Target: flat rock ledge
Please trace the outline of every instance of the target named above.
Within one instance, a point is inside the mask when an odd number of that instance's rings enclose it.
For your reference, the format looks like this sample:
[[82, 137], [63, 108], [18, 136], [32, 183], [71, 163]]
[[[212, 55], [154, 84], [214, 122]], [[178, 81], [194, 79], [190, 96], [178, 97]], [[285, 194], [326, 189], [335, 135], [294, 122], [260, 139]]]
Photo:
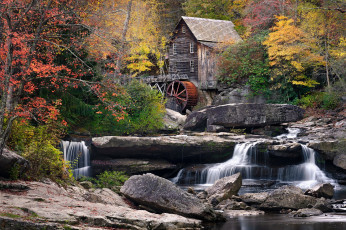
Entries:
[[[151, 213], [147, 211], [134, 209], [125, 203], [122, 197], [108, 189], [98, 190], [88, 190], [78, 187], [73, 187], [63, 188], [52, 182], [40, 183], [42, 182], [27, 182], [19, 181], [15, 182], [0, 182], [13, 185], [4, 187], [17, 189], [10, 189], [0, 190], [0, 229], [10, 230], [63, 229], [150, 229], [202, 229], [200, 220], [189, 218], [174, 214], [163, 213], [159, 214]], [[18, 188], [30, 188], [24, 190]]]
[[111, 136], [97, 137], [92, 139], [92, 160], [102, 160], [126, 158], [145, 159], [164, 159], [171, 163], [202, 162], [209, 163], [220, 162], [228, 159], [232, 154], [235, 144], [241, 140], [245, 139], [244, 135], [238, 136], [234, 134], [226, 133], [223, 135], [216, 135], [204, 134], [191, 136], [185, 135], [161, 136], [147, 137], [125, 136]]

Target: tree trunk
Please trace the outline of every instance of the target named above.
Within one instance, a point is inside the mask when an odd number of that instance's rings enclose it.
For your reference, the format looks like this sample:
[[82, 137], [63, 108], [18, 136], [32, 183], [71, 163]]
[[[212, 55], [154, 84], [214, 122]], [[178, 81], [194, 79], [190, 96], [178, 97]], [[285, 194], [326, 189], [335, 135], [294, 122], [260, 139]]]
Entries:
[[[0, 154], [1, 156], [7, 137], [6, 138], [8, 127], [10, 123], [9, 121], [6, 126], [5, 122], [5, 115], [7, 111], [8, 106], [7, 105], [10, 88], [10, 81], [12, 76], [12, 72], [13, 50], [12, 35], [9, 35], [7, 39], [7, 49], [8, 49], [5, 67], [5, 79], [3, 91], [1, 96], [0, 113]], [[11, 26], [10, 22], [8, 26]]]
[[120, 49], [118, 53], [118, 57], [116, 63], [116, 68], [115, 75], [117, 75], [120, 73], [121, 65], [125, 50], [126, 38], [127, 33], [129, 26], [129, 24], [131, 17], [132, 4], [133, 0], [131, 0], [128, 2], [127, 9], [127, 13], [123, 28], [121, 39], [121, 44]]

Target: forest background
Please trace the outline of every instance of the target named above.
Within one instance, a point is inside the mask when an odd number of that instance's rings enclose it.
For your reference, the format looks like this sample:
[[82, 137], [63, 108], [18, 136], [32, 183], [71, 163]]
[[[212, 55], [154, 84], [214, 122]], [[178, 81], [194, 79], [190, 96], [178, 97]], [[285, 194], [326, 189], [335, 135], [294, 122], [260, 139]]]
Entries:
[[218, 57], [219, 81], [229, 87], [249, 86], [252, 90], [252, 95], [263, 94], [270, 103], [288, 103], [316, 109], [336, 109], [340, 104], [341, 99], [345, 94], [345, 58], [346, 54], [345, 25], [345, 1], [340, 0], [69, 0], [3, 0], [0, 5], [0, 153], [5, 147], [15, 151], [29, 159], [35, 166], [27, 176], [32, 178], [43, 177], [65, 178], [62, 169], [66, 166], [57, 147], [60, 139], [68, 133], [86, 134], [90, 136], [105, 135], [153, 134], [162, 128], [164, 112], [164, 97], [138, 81], [122, 84], [123, 79], [168, 73], [167, 48], [174, 28], [182, 15], [225, 20], [231, 20], [244, 41], [237, 43], [229, 42], [220, 48]]

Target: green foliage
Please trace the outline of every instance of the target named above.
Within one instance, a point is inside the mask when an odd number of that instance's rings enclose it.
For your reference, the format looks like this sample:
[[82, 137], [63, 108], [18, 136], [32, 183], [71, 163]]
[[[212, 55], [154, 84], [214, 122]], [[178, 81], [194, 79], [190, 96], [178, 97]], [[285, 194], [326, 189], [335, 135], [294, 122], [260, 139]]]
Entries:
[[[25, 176], [28, 179], [38, 180], [42, 178], [49, 178], [54, 181], [61, 182], [71, 179], [68, 170], [68, 165], [63, 159], [61, 151], [56, 148], [60, 140], [61, 134], [63, 133], [62, 128], [56, 121], [50, 121], [43, 125], [34, 126], [27, 123], [18, 121], [14, 124], [9, 142], [12, 147], [13, 145], [19, 153], [30, 162], [30, 167]], [[13, 168], [13, 176], [16, 176], [17, 170]]]
[[135, 133], [152, 133], [163, 127], [163, 118], [165, 111], [164, 104], [164, 100], [159, 92], [151, 89], [148, 85], [138, 82], [140, 81], [133, 80], [125, 88], [127, 92], [130, 97], [130, 101], [129, 106], [127, 110], [129, 117], [128, 117], [130, 132]]
[[255, 37], [251, 38], [246, 41], [231, 45], [227, 50], [223, 52], [219, 58], [219, 75], [218, 77], [219, 81], [228, 85], [231, 86], [235, 84], [246, 84], [250, 86], [252, 90], [255, 95], [263, 93], [268, 91], [269, 75], [269, 71], [268, 56], [264, 47], [261, 42], [264, 38], [264, 36], [260, 34]]
[[118, 191], [116, 187], [118, 186], [122, 186], [129, 177], [123, 172], [121, 171], [104, 171], [104, 172], [96, 176], [97, 178], [93, 180], [94, 183], [96, 187], [101, 188], [108, 188], [113, 190]]
[[16, 219], [22, 217], [16, 214], [4, 212], [2, 213], [0, 213], [0, 216], [7, 217], [14, 219]]
[[13, 180], [18, 180], [20, 176], [20, 165], [18, 164], [14, 164], [14, 165], [10, 170], [10, 179]]
[[106, 109], [103, 103], [97, 98], [82, 89], [70, 89], [63, 94], [55, 95], [62, 100], [61, 114], [70, 126], [69, 128], [74, 131], [78, 130], [91, 135], [121, 135], [137, 133], [142, 134], [153, 133], [160, 129], [163, 125], [164, 107], [164, 99], [156, 90], [152, 90], [149, 86], [136, 80], [133, 80], [125, 86], [120, 86], [109, 94], [116, 94], [116, 96], [106, 98], [122, 107], [123, 107], [126, 114], [124, 119], [117, 119], [110, 111]]
[[333, 92], [315, 92], [310, 94], [309, 94], [302, 97], [301, 99], [297, 100], [297, 104], [305, 108], [312, 108], [319, 109], [332, 110], [336, 108], [340, 105], [340, 97], [337, 93]]

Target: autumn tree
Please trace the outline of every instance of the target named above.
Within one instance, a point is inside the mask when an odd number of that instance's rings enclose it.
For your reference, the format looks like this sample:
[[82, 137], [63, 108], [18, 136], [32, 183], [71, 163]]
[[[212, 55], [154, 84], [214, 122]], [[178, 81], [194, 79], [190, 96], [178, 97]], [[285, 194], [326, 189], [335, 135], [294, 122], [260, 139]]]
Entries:
[[292, 85], [298, 86], [313, 87], [319, 83], [312, 78], [305, 72], [309, 69], [323, 64], [323, 57], [313, 52], [316, 48], [311, 41], [311, 37], [295, 25], [293, 20], [283, 16], [278, 16], [275, 25], [272, 29], [272, 31], [269, 36], [263, 43], [268, 49], [268, 53], [270, 62], [269, 63], [272, 69], [272, 80], [276, 82], [276, 87], [278, 88], [282, 87], [283, 83], [288, 83]]
[[318, 48], [315, 50], [316, 54], [322, 56], [324, 60], [324, 70], [321, 69], [318, 73], [319, 77], [323, 79], [329, 89], [331, 85], [336, 80], [340, 80], [345, 73], [343, 66], [345, 65], [345, 43], [344, 25], [345, 2], [335, 0], [333, 1], [316, 1], [318, 2], [311, 1], [301, 2], [298, 6], [298, 10], [301, 22], [299, 27], [303, 30], [312, 38], [310, 41]]
[[291, 2], [288, 0], [250, 0], [247, 5], [244, 11], [244, 24], [254, 30], [259, 30], [268, 29], [274, 25], [276, 15], [283, 15], [288, 16], [291, 10], [292, 10], [291, 6]]
[[[38, 91], [44, 88], [51, 92], [68, 87], [77, 87], [81, 85], [89, 87], [97, 96], [101, 97], [107, 95], [99, 84], [91, 81], [84, 80], [83, 76], [92, 70], [90, 66], [80, 58], [79, 51], [82, 45], [77, 41], [88, 34], [80, 23], [76, 9], [76, 1], [70, 0], [5, 0], [0, 3], [0, 23], [1, 27], [0, 36], [0, 91], [1, 95], [0, 102], [0, 150], [3, 149], [10, 132], [14, 120], [19, 117], [44, 122], [57, 119], [59, 112], [53, 102], [38, 96]], [[109, 101], [107, 108], [115, 110], [120, 107]], [[66, 62], [59, 61], [66, 55], [72, 58]]]

